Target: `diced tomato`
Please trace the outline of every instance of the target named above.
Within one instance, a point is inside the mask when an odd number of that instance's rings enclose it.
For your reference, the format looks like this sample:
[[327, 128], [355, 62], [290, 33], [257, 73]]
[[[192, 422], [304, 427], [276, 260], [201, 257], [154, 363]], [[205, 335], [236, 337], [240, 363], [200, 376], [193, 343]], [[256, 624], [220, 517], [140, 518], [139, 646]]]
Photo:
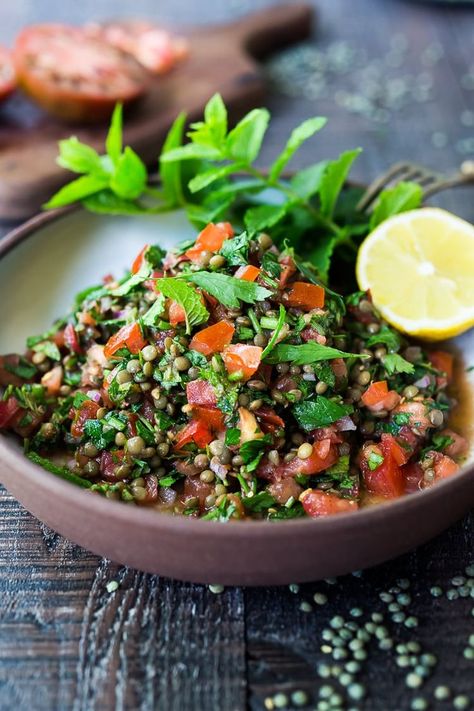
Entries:
[[232, 227], [229, 223], [209, 223], [201, 232], [198, 236], [194, 245], [185, 252], [185, 256], [192, 261], [198, 261], [203, 251], [208, 251], [215, 252], [221, 249], [223, 242], [234, 234]]
[[316, 442], [313, 446], [313, 453], [306, 459], [295, 458], [289, 462], [286, 462], [276, 466], [269, 464], [268, 461], [262, 463], [258, 470], [258, 474], [264, 478], [268, 478], [274, 481], [288, 477], [293, 477], [298, 474], [309, 476], [325, 470], [334, 465], [339, 459], [337, 448], [336, 448], [329, 439]]
[[235, 273], [233, 277], [247, 281], [254, 282], [258, 277], [260, 273], [260, 269], [252, 265], [248, 265], [244, 266], [240, 266]]
[[254, 411], [257, 418], [261, 425], [262, 430], [265, 432], [274, 432], [285, 427], [285, 422], [269, 405], [262, 405], [260, 408]]
[[345, 440], [341, 433], [337, 428], [336, 425], [331, 425], [324, 427], [315, 429], [310, 433], [314, 441], [329, 440], [333, 444], [340, 444]]
[[2, 400], [0, 402], [0, 428], [6, 428], [12, 424], [15, 417], [21, 411], [21, 407], [15, 397], [9, 397], [6, 401]]
[[240, 440], [240, 444], [257, 439], [260, 439], [264, 436], [260, 429], [254, 414], [244, 407], [238, 407], [239, 418]]
[[370, 384], [366, 391], [362, 395], [361, 399], [364, 405], [369, 406], [377, 405], [384, 400], [388, 393], [388, 388], [387, 381], [377, 381]]
[[229, 374], [234, 374], [241, 373], [242, 380], [248, 380], [257, 370], [261, 362], [262, 348], [257, 346], [242, 344], [234, 344], [226, 347], [221, 354], [226, 368]]
[[356, 501], [345, 499], [333, 494], [316, 489], [307, 489], [301, 494], [299, 499], [307, 515], [311, 517], [318, 517], [355, 511], [359, 508]]
[[405, 413], [409, 416], [409, 427], [415, 429], [420, 435], [424, 435], [428, 429], [433, 427], [433, 426], [428, 416], [428, 404], [432, 404], [433, 400], [427, 400], [424, 402], [410, 401], [398, 405], [393, 411], [394, 414]]
[[98, 409], [100, 408], [99, 404], [92, 400], [84, 400], [76, 412], [71, 428], [71, 434], [75, 437], [81, 437], [84, 430], [84, 425], [87, 420], [96, 419]]
[[131, 271], [132, 274], [135, 274], [139, 272], [143, 264], [145, 255], [150, 246], [147, 243], [138, 254], [134, 260], [132, 264]]
[[397, 442], [394, 436], [389, 434], [384, 433], [381, 437], [381, 446], [383, 451], [388, 451], [390, 455], [395, 461], [398, 466], [406, 464], [410, 456], [410, 452]]
[[291, 307], [298, 308], [309, 311], [318, 308], [323, 308], [325, 301], [325, 291], [323, 287], [305, 282], [294, 282], [289, 290], [283, 294], [283, 301]]
[[195, 420], [193, 419], [177, 434], [174, 446], [174, 450], [179, 450], [193, 441], [199, 448], [203, 448], [213, 440], [213, 435], [210, 429], [203, 420]]
[[452, 381], [453, 373], [454, 358], [452, 354], [445, 351], [440, 350], [436, 351], [432, 351], [429, 355], [429, 359], [432, 365], [438, 370], [446, 374], [446, 376], [448, 383]]
[[217, 397], [214, 389], [210, 382], [200, 379], [188, 382], [186, 386], [186, 396], [189, 404], [194, 405], [208, 407], [215, 407], [217, 404]]
[[224, 416], [222, 412], [217, 408], [194, 406], [192, 412], [193, 419], [201, 420], [214, 432], [220, 432], [225, 429]]
[[142, 348], [146, 345], [147, 341], [143, 338], [139, 324], [136, 322], [124, 326], [109, 339], [104, 349], [104, 354], [106, 358], [109, 358], [122, 348], [127, 347], [130, 352], [135, 355], [139, 353]]
[[[387, 442], [382, 442], [379, 446], [368, 444], [362, 448], [360, 464], [366, 487], [371, 493], [389, 498], [394, 498], [403, 494], [405, 488], [403, 474], [400, 467], [393, 456], [391, 443]], [[382, 463], [374, 469], [369, 468], [370, 454], [383, 457]]]
[[448, 478], [459, 471], [460, 467], [453, 459], [439, 452], [433, 452], [433, 461], [434, 459], [433, 467], [435, 474], [435, 481]]
[[64, 342], [65, 346], [69, 348], [73, 352], [77, 354], [81, 353], [81, 349], [78, 338], [77, 333], [73, 325], [68, 323], [64, 330]]
[[173, 299], [170, 303], [168, 311], [168, 317], [171, 325], [175, 326], [186, 321], [186, 314], [184, 308], [175, 301]]
[[197, 332], [193, 337], [190, 344], [190, 349], [195, 350], [206, 356], [212, 355], [216, 353], [220, 353], [225, 347], [231, 343], [235, 330], [234, 326], [227, 321], [222, 321]]
[[279, 262], [282, 269], [279, 279], [279, 287], [284, 288], [290, 279], [296, 271], [296, 266], [294, 261], [290, 256], [285, 256]]
[[41, 379], [41, 383], [46, 389], [48, 395], [52, 396], [57, 395], [62, 384], [63, 374], [63, 369], [61, 365], [57, 365], [43, 375]]
[[453, 441], [443, 448], [443, 453], [453, 458], [462, 457], [467, 453], [468, 445], [467, 439], [449, 429], [446, 429], [439, 433], [442, 436], [448, 437]]

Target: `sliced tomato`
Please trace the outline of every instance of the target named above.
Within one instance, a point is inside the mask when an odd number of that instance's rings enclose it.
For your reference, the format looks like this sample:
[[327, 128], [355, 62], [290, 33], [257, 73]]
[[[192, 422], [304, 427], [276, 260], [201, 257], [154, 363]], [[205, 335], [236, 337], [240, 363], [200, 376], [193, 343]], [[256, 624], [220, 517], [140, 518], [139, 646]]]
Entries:
[[143, 264], [147, 250], [149, 249], [149, 245], [147, 243], [138, 254], [135, 258], [132, 264], [131, 271], [132, 274], [135, 274], [139, 272]]
[[210, 429], [204, 421], [200, 419], [193, 419], [181, 430], [177, 434], [174, 446], [174, 450], [179, 450], [193, 442], [201, 449], [210, 443], [214, 438]]
[[234, 232], [230, 223], [209, 223], [199, 234], [194, 245], [184, 253], [190, 261], [199, 261], [203, 251], [215, 252], [220, 250], [225, 240], [233, 236]]
[[325, 301], [325, 291], [323, 287], [305, 282], [294, 282], [291, 287], [283, 296], [283, 301], [291, 307], [298, 308], [309, 311], [318, 308], [323, 308]]
[[21, 408], [18, 402], [15, 397], [10, 396], [6, 401], [1, 399], [0, 404], [0, 428], [6, 428], [13, 424], [16, 415], [21, 412]]
[[234, 277], [247, 281], [253, 282], [257, 279], [260, 274], [260, 269], [252, 265], [248, 265], [244, 266], [240, 266], [235, 272]]
[[[380, 446], [369, 444], [363, 446], [361, 454], [360, 465], [366, 487], [368, 491], [374, 494], [388, 498], [396, 498], [404, 493], [405, 485], [402, 470], [393, 456], [391, 442], [381, 442]], [[382, 457], [383, 461], [373, 469], [368, 465], [371, 460], [371, 456]]]
[[87, 420], [96, 419], [98, 409], [101, 406], [93, 400], [84, 400], [76, 412], [71, 428], [71, 434], [75, 437], [81, 437], [84, 430], [84, 425]]
[[54, 396], [58, 394], [62, 384], [63, 376], [63, 369], [61, 365], [57, 365], [43, 375], [41, 379], [41, 385], [46, 388], [47, 394], [51, 396]]
[[229, 374], [241, 374], [242, 380], [248, 380], [257, 370], [261, 362], [262, 348], [257, 346], [253, 346], [244, 344], [234, 344], [226, 347], [222, 352], [222, 356], [226, 369]]
[[225, 347], [231, 343], [235, 330], [234, 326], [227, 321], [222, 321], [197, 332], [193, 337], [190, 344], [190, 349], [195, 350], [206, 356], [212, 355], [216, 353], [220, 353]]
[[73, 352], [77, 354], [81, 353], [81, 349], [79, 341], [76, 330], [72, 324], [67, 324], [66, 328], [65, 326], [63, 337], [64, 337], [64, 344]]
[[136, 322], [124, 326], [110, 338], [104, 348], [104, 354], [106, 358], [110, 358], [112, 356], [119, 350], [126, 347], [134, 355], [138, 354], [142, 348], [146, 345], [147, 341], [143, 338], [139, 324]]
[[163, 28], [146, 21], [138, 20], [123, 20], [103, 24], [93, 23], [87, 24], [84, 29], [87, 35], [109, 44], [134, 56], [137, 61], [150, 71], [156, 74], [162, 74], [167, 72], [178, 62], [188, 55], [188, 43], [181, 37], [175, 37]]
[[16, 87], [16, 83], [15, 72], [10, 51], [4, 47], [0, 45], [0, 102], [2, 102], [12, 94]]
[[188, 382], [186, 386], [186, 395], [188, 403], [194, 406], [194, 405], [206, 407], [215, 407], [217, 404], [217, 398], [213, 386], [207, 381], [198, 379], [193, 381]]
[[445, 374], [447, 379], [448, 383], [452, 381], [453, 373], [454, 362], [454, 358], [452, 354], [448, 352], [440, 350], [430, 352], [429, 359], [432, 365], [438, 370]]
[[57, 24], [43, 24], [25, 28], [17, 37], [13, 57], [19, 85], [45, 110], [65, 120], [89, 122], [103, 121], [109, 117], [118, 102], [126, 104], [135, 100], [145, 92], [149, 81], [147, 72], [133, 57], [110, 45], [90, 37], [80, 28]]
[[311, 517], [318, 517], [355, 511], [359, 508], [357, 502], [342, 498], [336, 495], [316, 489], [307, 489], [301, 494], [299, 499], [307, 515]]

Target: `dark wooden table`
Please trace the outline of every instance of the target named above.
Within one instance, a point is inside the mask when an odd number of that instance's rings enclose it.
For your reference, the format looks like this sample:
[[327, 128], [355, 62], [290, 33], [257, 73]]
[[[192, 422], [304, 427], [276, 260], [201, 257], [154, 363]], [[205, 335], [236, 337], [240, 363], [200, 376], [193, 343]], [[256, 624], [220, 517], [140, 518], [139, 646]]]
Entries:
[[[126, 569], [88, 553], [55, 534], [26, 513], [5, 491], [0, 491], [0, 708], [40, 711], [176, 710], [183, 711], [230, 711], [271, 709], [274, 694], [305, 690], [316, 709], [320, 685], [331, 683], [347, 698], [343, 688], [318, 676], [318, 665], [329, 660], [321, 650], [323, 630], [336, 613], [348, 617], [351, 608], [361, 607], [365, 623], [373, 611], [383, 611], [394, 644], [416, 640], [440, 659], [433, 675], [420, 690], [412, 690], [404, 684], [407, 670], [396, 665], [394, 650], [382, 651], [373, 642], [359, 677], [367, 689], [367, 698], [351, 707], [377, 711], [408, 711], [415, 696], [429, 699], [429, 709], [453, 709], [452, 701], [433, 701], [433, 689], [446, 683], [455, 694], [474, 696], [474, 662], [463, 656], [469, 634], [474, 632], [473, 597], [450, 600], [444, 593], [453, 586], [450, 580], [474, 562], [474, 518], [473, 514], [429, 544], [393, 562], [331, 584], [326, 582], [302, 586], [297, 593], [286, 588], [228, 589], [219, 595], [204, 587], [184, 584]], [[400, 158], [414, 159], [442, 169], [454, 168], [473, 151], [474, 117], [474, 14], [471, 9], [392, 0], [319, 0], [319, 22], [308, 49], [272, 63], [272, 77], [283, 64], [290, 79], [272, 88], [267, 101], [274, 117], [263, 159], [269, 159], [290, 129], [301, 119], [315, 113], [331, 117], [323, 140], [314, 143], [314, 154], [328, 156], [359, 144], [365, 149], [354, 174], [366, 181]], [[54, 0], [32, 3], [3, 3], [0, 7], [0, 41], [8, 42], [25, 23], [54, 19], [72, 21], [134, 13], [178, 23], [221, 21], [269, 4], [270, 0], [236, 0], [232, 2], [181, 0], [146, 0], [105, 2], [58, 3]], [[419, 619], [415, 630], [393, 622], [380, 596], [399, 578], [410, 580], [412, 601], [409, 614]], [[444, 206], [474, 220], [472, 192], [460, 191], [444, 197]], [[305, 66], [321, 67], [320, 47], [333, 62], [308, 85]], [[329, 603], [320, 607], [313, 602], [314, 592], [326, 593]], [[435, 599], [429, 589], [440, 584], [444, 596]], [[120, 583], [115, 593], [106, 591], [111, 580]], [[367, 80], [373, 88], [367, 109]], [[386, 111], [373, 116], [374, 107]], [[285, 699], [276, 696], [274, 706]]]

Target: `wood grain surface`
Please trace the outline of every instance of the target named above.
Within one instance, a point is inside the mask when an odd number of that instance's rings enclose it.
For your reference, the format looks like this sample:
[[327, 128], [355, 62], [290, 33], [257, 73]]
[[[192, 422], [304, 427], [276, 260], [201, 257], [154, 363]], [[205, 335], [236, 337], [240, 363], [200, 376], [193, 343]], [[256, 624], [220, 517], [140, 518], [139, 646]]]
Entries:
[[[437, 684], [448, 684], [455, 692], [469, 694], [474, 707], [474, 666], [462, 656], [469, 633], [474, 633], [473, 599], [433, 598], [428, 590], [434, 585], [451, 588], [450, 580], [474, 560], [474, 514], [419, 550], [363, 574], [362, 578], [346, 576], [335, 586], [324, 582], [301, 586], [297, 595], [284, 588], [258, 589], [228, 589], [216, 596], [208, 588], [178, 583], [115, 566], [72, 545], [34, 520], [4, 491], [0, 497], [0, 709], [26, 711], [101, 711], [118, 710], [169, 711], [265, 711], [265, 699], [279, 691], [307, 690], [313, 702], [307, 707], [314, 710], [322, 682], [317, 673], [317, 664], [327, 660], [321, 651], [321, 632], [332, 616], [360, 606], [366, 613], [384, 609], [378, 595], [400, 577], [411, 580], [413, 602], [410, 611], [420, 622], [416, 631], [388, 623], [395, 641], [417, 639], [440, 659], [433, 678], [418, 692], [406, 688], [405, 671], [396, 666], [392, 656], [373, 647], [361, 676], [369, 691], [366, 701], [353, 706], [365, 711], [409, 711], [413, 697], [426, 696], [433, 711], [452, 709], [452, 702], [433, 702], [433, 690]], [[319, 24], [311, 45], [329, 51], [339, 40], [366, 51], [370, 59], [384, 58], [391, 37], [403, 35], [410, 40], [402, 75], [425, 72], [419, 56], [435, 42], [444, 48], [444, 58], [432, 69], [436, 88], [431, 101], [395, 112], [386, 126], [379, 128], [362, 116], [343, 111], [334, 103], [334, 93], [345, 78], [337, 79], [325, 99], [292, 98], [273, 88], [266, 101], [275, 116], [261, 161], [267, 164], [292, 127], [310, 114], [324, 114], [331, 118], [322, 142], [297, 157], [296, 166], [359, 144], [365, 148], [354, 176], [366, 182], [397, 160], [408, 157], [442, 169], [454, 168], [463, 158], [458, 145], [474, 132], [459, 119], [463, 112], [473, 110], [474, 93], [464, 87], [474, 55], [473, 10], [396, 0], [359, 0], [348, 7], [348, 0], [321, 0], [317, 4]], [[158, 10], [153, 0], [103, 2], [61, 3], [46, 0], [0, 5], [0, 41], [8, 42], [22, 24], [47, 19], [79, 21], [117, 15], [141, 14], [176, 23], [226, 21], [256, 9], [272, 5], [272, 0], [235, 0], [231, 3], [162, 0]], [[474, 220], [472, 191], [464, 190], [445, 195], [443, 205]], [[311, 602], [315, 590], [328, 595], [328, 604], [319, 608]], [[436, 149], [431, 140], [436, 131], [446, 135], [446, 145]], [[120, 583], [116, 592], [106, 592], [111, 580]], [[312, 604], [311, 613], [300, 610], [302, 600]]]

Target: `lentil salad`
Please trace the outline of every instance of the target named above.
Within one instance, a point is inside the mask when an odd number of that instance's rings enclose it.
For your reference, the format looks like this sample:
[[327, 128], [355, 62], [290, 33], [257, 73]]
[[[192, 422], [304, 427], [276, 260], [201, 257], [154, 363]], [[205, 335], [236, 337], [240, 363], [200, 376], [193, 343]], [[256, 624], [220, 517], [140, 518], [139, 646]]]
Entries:
[[72, 312], [45, 334], [28, 339], [26, 355], [7, 355], [0, 360], [0, 379], [5, 391], [0, 406], [0, 427], [23, 436], [28, 457], [53, 472], [105, 497], [173, 513], [219, 520], [250, 518], [280, 519], [334, 514], [410, 493], [456, 473], [467, 448], [466, 440], [446, 426], [454, 402], [447, 391], [454, 366], [450, 353], [426, 349], [405, 339], [379, 317], [368, 294], [359, 292], [343, 298], [320, 283], [315, 270], [296, 256], [291, 248], [278, 249], [266, 232], [252, 238], [247, 233], [235, 234], [229, 223], [210, 224], [200, 232], [197, 240], [165, 255], [157, 246], [145, 246], [135, 260], [128, 275], [118, 283], [111, 277], [78, 295]]

